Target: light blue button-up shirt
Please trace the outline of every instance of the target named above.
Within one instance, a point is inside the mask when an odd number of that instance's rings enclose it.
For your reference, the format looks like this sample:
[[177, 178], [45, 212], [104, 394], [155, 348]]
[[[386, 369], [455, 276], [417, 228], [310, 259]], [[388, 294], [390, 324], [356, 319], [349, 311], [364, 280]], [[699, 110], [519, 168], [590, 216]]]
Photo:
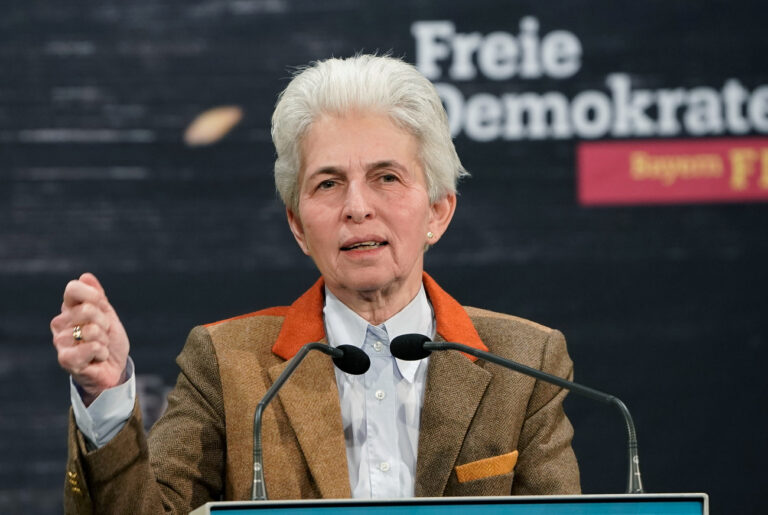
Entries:
[[[345, 438], [351, 490], [354, 498], [389, 498], [413, 496], [420, 415], [426, 378], [427, 360], [410, 362], [394, 359], [389, 351], [389, 341], [402, 334], [417, 333], [434, 336], [434, 314], [422, 286], [416, 297], [401, 311], [379, 326], [372, 326], [342, 303], [327, 289], [324, 311], [325, 327], [329, 343], [334, 346], [349, 344], [362, 348], [371, 358], [371, 370], [360, 376], [353, 376], [336, 369], [336, 377], [339, 394]], [[77, 425], [91, 447], [105, 446], [124, 426], [131, 414], [136, 399], [133, 363], [129, 358], [128, 369], [129, 379], [121, 385], [105, 391], [86, 409], [75, 384], [71, 381], [70, 396]]]
[[336, 368], [336, 377], [341, 407], [351, 491], [354, 498], [384, 498], [413, 497], [414, 489], [420, 417], [426, 378], [427, 360], [415, 361], [404, 361], [394, 358], [389, 351], [389, 343], [395, 337], [408, 333], [434, 334], [434, 316], [422, 285], [416, 297], [402, 310], [379, 326], [372, 326], [341, 302], [327, 288], [324, 315], [326, 333], [330, 344], [334, 346], [346, 344], [362, 348], [371, 359], [371, 368], [361, 376], [349, 375]]

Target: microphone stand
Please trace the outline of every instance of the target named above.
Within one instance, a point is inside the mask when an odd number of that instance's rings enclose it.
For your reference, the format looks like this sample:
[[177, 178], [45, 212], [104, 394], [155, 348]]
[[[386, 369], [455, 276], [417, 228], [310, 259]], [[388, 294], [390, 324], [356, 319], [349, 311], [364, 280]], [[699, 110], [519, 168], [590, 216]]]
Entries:
[[504, 367], [561, 387], [578, 394], [609, 404], [615, 405], [621, 412], [626, 424], [628, 433], [629, 475], [627, 493], [636, 494], [643, 493], [642, 483], [640, 470], [636, 432], [633, 420], [627, 407], [620, 399], [612, 395], [584, 386], [577, 384], [554, 375], [550, 374], [466, 345], [449, 342], [434, 342], [428, 341], [423, 344], [424, 351], [443, 350], [456, 350], [486, 360]]
[[262, 427], [262, 419], [263, 411], [308, 353], [313, 350], [318, 350], [332, 357], [336, 367], [349, 374], [361, 374], [368, 370], [370, 361], [366, 353], [360, 349], [351, 345], [341, 345], [335, 348], [323, 343], [313, 342], [304, 345], [291, 360], [281, 374], [270, 387], [257, 405], [254, 415], [253, 444], [253, 471], [252, 500], [268, 500], [263, 468]]
[[262, 425], [262, 415], [265, 408], [305, 357], [312, 350], [319, 350], [336, 358], [344, 353], [325, 344], [315, 342], [304, 345], [293, 358], [277, 379], [270, 387], [257, 405], [254, 415], [253, 454], [253, 471], [252, 500], [267, 500], [267, 494], [263, 468]]

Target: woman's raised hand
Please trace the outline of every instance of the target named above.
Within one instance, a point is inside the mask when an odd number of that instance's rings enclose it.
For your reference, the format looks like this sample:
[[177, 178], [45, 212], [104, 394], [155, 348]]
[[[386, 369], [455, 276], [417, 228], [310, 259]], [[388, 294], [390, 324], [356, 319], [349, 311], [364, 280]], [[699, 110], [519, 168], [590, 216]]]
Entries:
[[89, 273], [83, 273], [78, 280], [69, 281], [65, 289], [60, 314], [53, 318], [50, 325], [53, 336], [53, 342], [58, 354], [58, 361], [62, 368], [71, 374], [74, 380], [82, 389], [84, 402], [87, 407], [101, 392], [124, 382], [129, 345], [127, 334], [114, 309], [108, 301], [103, 288], [96, 277]]

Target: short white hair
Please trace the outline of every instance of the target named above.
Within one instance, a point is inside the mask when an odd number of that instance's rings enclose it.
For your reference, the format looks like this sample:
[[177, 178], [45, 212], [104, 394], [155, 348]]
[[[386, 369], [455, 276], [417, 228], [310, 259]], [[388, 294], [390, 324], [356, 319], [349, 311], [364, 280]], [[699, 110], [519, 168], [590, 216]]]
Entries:
[[395, 124], [411, 133], [418, 140], [420, 160], [425, 172], [430, 201], [434, 202], [456, 191], [459, 178], [469, 175], [460, 162], [451, 137], [447, 116], [434, 85], [412, 65], [391, 56], [357, 55], [346, 59], [334, 58], [315, 62], [299, 70], [279, 97], [272, 118], [271, 132], [277, 155], [274, 172], [276, 187], [284, 204], [298, 214], [299, 186], [302, 141], [312, 124], [323, 115], [343, 116], [354, 111], [383, 113], [390, 117]]

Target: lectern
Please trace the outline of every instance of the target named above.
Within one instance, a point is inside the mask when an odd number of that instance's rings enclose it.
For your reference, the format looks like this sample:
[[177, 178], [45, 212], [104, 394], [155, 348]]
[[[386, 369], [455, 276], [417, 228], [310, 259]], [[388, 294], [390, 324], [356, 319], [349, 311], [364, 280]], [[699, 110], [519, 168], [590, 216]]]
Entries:
[[708, 515], [708, 495], [701, 493], [680, 494], [626, 494], [604, 495], [550, 496], [468, 497], [418, 498], [387, 500], [327, 500], [210, 502], [192, 511], [190, 515], [418, 515], [599, 515]]

